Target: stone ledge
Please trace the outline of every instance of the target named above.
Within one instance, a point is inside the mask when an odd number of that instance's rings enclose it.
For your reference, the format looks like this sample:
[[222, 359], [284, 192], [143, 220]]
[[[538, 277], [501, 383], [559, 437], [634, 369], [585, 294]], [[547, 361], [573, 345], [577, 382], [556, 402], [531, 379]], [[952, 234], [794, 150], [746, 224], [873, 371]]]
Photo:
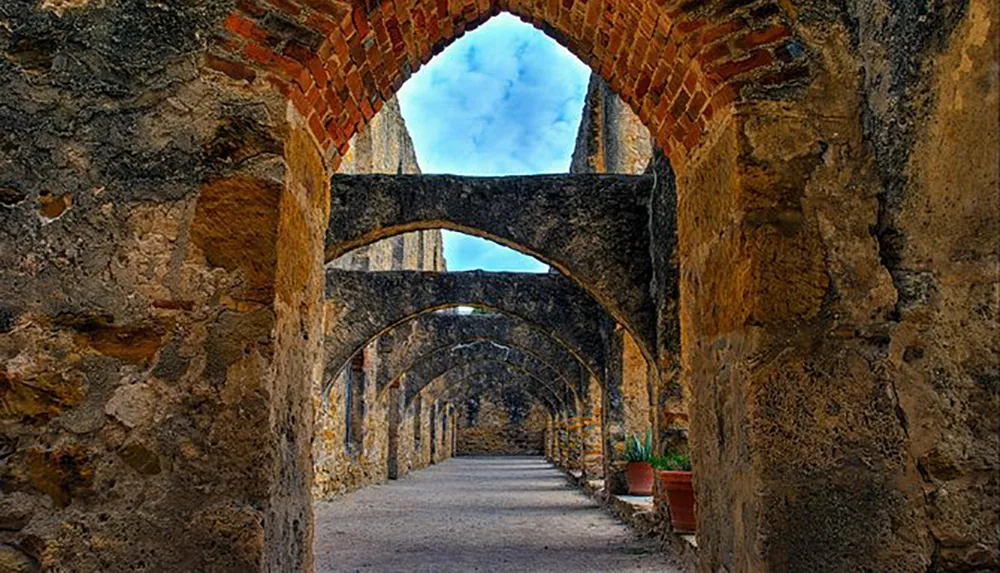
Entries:
[[615, 516], [628, 525], [641, 535], [655, 537], [677, 558], [678, 566], [687, 571], [696, 571], [698, 563], [698, 547], [695, 535], [677, 533], [672, 530], [665, 514], [657, 511], [653, 496], [609, 495], [604, 489], [604, 479], [588, 479], [579, 471], [568, 471], [552, 464], [561, 470], [571, 484], [581, 488], [584, 493], [599, 503]]

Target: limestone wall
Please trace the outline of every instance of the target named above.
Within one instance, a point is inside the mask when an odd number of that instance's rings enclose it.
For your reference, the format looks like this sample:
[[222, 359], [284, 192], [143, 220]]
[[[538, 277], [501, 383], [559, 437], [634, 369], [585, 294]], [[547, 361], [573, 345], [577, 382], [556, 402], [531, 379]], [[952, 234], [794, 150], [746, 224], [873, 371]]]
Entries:
[[631, 110], [600, 76], [592, 73], [570, 169], [570, 173], [610, 173], [633, 174], [641, 173], [646, 169], [653, 154], [652, 140], [648, 130]]
[[[348, 376], [346, 371], [336, 374], [333, 382], [325, 381], [329, 391], [317, 400], [316, 437], [313, 444], [314, 462], [313, 497], [326, 498], [388, 479], [389, 433], [389, 391], [378, 392], [376, 383], [379, 369], [376, 341], [364, 349], [364, 412], [360, 430], [363, 434], [363, 448], [359, 451], [350, 449], [344, 441], [348, 416], [344, 410]], [[367, 173], [419, 174], [419, 170], [412, 143], [399, 110], [396, 99], [388, 102], [365, 130], [351, 139], [351, 148], [337, 172], [350, 174]], [[374, 272], [392, 270], [445, 270], [441, 231], [429, 230], [398, 235], [356, 250], [328, 263], [330, 267]], [[404, 447], [405, 456], [400, 460], [399, 475], [430, 464], [430, 411], [424, 410], [425, 425], [421, 450], [416, 452]], [[401, 444], [413, 444], [412, 411], [407, 411], [402, 426]], [[336, 312], [343, 301], [327, 301], [327, 312]]]
[[470, 392], [461, 400], [456, 400], [457, 420], [457, 454], [462, 455], [540, 455], [544, 453], [545, 432], [548, 415], [546, 408], [530, 395], [514, 384], [490, 384], [486, 383], [478, 390]]

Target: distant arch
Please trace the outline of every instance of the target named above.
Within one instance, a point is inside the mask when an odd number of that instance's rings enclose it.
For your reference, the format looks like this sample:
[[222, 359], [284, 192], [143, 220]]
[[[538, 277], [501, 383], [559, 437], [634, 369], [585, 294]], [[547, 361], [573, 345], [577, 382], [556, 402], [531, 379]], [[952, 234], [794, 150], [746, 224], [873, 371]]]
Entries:
[[[564, 393], [549, 380], [540, 379], [517, 364], [494, 358], [480, 358], [462, 362], [457, 362], [437, 373], [433, 379], [422, 381], [422, 389], [431, 388], [430, 395], [436, 399], [440, 392], [474, 377], [496, 377], [501, 375], [518, 376], [530, 381], [538, 396], [544, 396], [554, 412], [564, 410], [567, 406], [567, 401]], [[419, 393], [410, 394], [409, 388], [406, 393], [405, 407], [409, 408], [412, 401]], [[407, 387], [410, 379], [407, 377]]]
[[[556, 390], [564, 389], [575, 398], [578, 394], [574, 382], [563, 373], [555, 371], [551, 367], [527, 352], [511, 346], [504, 346], [489, 339], [465, 344], [459, 344], [424, 356], [405, 372], [405, 394], [407, 403], [436, 379], [451, 369], [468, 363], [483, 362], [507, 363], [521, 370], [533, 378]], [[565, 392], [560, 392], [556, 395], [565, 396]]]
[[326, 273], [327, 285], [327, 330], [324, 344], [327, 362], [323, 393], [336, 377], [351, 357], [375, 339], [401, 323], [427, 312], [461, 306], [479, 307], [515, 316], [533, 325], [560, 342], [579, 360], [587, 364], [592, 372], [603, 372], [605, 364], [604, 336], [613, 328], [614, 322], [596, 301], [576, 285], [561, 275], [516, 273], [428, 273], [411, 271], [359, 272], [328, 269]]
[[581, 286], [635, 337], [648, 360], [653, 363], [655, 344], [655, 311], [650, 291], [653, 276], [650, 249], [650, 198], [657, 180], [652, 175], [555, 175], [520, 177], [464, 177], [436, 175], [406, 176], [370, 175], [337, 175], [332, 178], [330, 219], [326, 237], [326, 260], [332, 260], [352, 250], [389, 237], [418, 230], [445, 228], [488, 239], [544, 261]]
[[501, 314], [471, 314], [425, 313], [395, 327], [378, 338], [377, 350], [379, 357], [378, 386], [381, 390], [391, 384], [392, 380], [408, 369], [423, 356], [459, 344], [482, 340], [492, 340], [500, 344], [509, 345], [534, 355], [557, 371], [567, 373], [580, 370], [587, 375], [593, 376], [603, 383], [603, 373], [592, 373], [587, 364], [579, 360], [560, 342], [517, 316]]

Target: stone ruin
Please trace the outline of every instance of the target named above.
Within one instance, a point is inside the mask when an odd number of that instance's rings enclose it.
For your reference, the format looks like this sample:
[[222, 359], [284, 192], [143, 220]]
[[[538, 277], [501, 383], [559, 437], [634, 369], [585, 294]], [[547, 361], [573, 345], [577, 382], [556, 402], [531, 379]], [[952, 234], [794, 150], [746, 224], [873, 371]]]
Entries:
[[[313, 498], [329, 498], [465, 453], [541, 452], [566, 470], [602, 478], [609, 493], [621, 487], [621, 438], [651, 425], [657, 449], [680, 448], [692, 454], [699, 511], [697, 568], [702, 571], [984, 571], [1000, 569], [1000, 369], [997, 4], [986, 0], [911, 2], [569, 0], [561, 2], [383, 0], [6, 0], [0, 11], [0, 571], [310, 571]], [[537, 26], [592, 68], [593, 77], [570, 175], [498, 179], [422, 176], [394, 97], [403, 82], [449, 43], [503, 10]], [[556, 273], [538, 276], [447, 273], [439, 229], [454, 229], [512, 246], [549, 264]], [[469, 316], [448, 310], [461, 305], [489, 311]]]

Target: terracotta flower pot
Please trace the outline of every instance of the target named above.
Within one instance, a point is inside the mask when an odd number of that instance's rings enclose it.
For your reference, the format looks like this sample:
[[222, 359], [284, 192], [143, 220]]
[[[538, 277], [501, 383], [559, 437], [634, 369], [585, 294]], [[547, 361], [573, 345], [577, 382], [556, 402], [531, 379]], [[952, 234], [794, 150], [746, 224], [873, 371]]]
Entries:
[[626, 469], [626, 478], [630, 495], [651, 495], [654, 478], [654, 471], [651, 465], [646, 462], [628, 462]]
[[668, 497], [671, 521], [675, 531], [683, 533], [694, 533], [696, 526], [695, 501], [692, 480], [692, 471], [660, 471], [659, 476]]

